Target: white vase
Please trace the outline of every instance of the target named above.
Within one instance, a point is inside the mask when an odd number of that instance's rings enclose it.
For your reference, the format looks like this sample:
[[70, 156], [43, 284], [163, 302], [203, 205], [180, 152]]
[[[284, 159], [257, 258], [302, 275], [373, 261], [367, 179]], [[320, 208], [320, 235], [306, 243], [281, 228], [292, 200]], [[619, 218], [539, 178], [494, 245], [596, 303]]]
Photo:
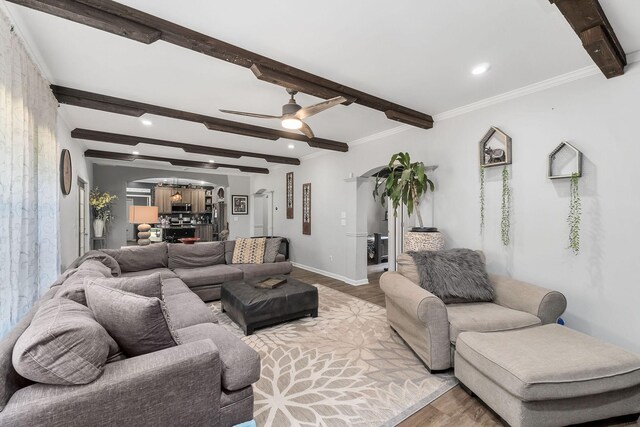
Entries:
[[100, 219], [94, 219], [93, 223], [94, 237], [103, 237], [104, 227], [105, 223], [104, 220]]

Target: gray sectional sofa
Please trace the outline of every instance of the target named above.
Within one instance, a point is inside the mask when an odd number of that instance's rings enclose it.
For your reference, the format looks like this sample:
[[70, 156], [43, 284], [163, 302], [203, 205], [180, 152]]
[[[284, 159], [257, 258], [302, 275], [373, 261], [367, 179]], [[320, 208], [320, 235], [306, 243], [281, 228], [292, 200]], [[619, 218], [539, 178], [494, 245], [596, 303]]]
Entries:
[[118, 249], [107, 249], [101, 250], [116, 259], [120, 265], [122, 272], [122, 276], [137, 276], [151, 274], [158, 271], [165, 278], [179, 278], [196, 294], [204, 301], [220, 300], [221, 284], [225, 282], [266, 276], [290, 274], [292, 266], [283, 253], [277, 253], [273, 262], [265, 262], [261, 264], [232, 264], [235, 241], [217, 242], [198, 243], [191, 245], [159, 243], [146, 246], [135, 246]]
[[[118, 266], [110, 257], [111, 267], [80, 259], [55, 282], [50, 289], [0, 343], [0, 425], [31, 426], [103, 426], [124, 425], [147, 426], [230, 426], [253, 419], [253, 383], [260, 378], [260, 359], [259, 354], [218, 324], [215, 315], [193, 291], [198, 289], [205, 298], [218, 297], [214, 285], [229, 279], [241, 278], [245, 274], [241, 267], [224, 264], [224, 256], [209, 260], [211, 265], [169, 269], [183, 252], [164, 243], [141, 249], [106, 251], [118, 256]], [[100, 277], [144, 275], [153, 272], [162, 273], [162, 295], [173, 329], [178, 337], [176, 346], [134, 357], [122, 356], [114, 360], [108, 359], [100, 376], [93, 381], [82, 385], [57, 385], [32, 382], [19, 374], [13, 364], [13, 350], [20, 337], [29, 326], [39, 307], [54, 298], [69, 298], [77, 302], [79, 294], [83, 298], [87, 278]], [[211, 248], [201, 247], [193, 249], [201, 255], [181, 261], [211, 259]], [[91, 251], [94, 258], [105, 257], [96, 251]]]

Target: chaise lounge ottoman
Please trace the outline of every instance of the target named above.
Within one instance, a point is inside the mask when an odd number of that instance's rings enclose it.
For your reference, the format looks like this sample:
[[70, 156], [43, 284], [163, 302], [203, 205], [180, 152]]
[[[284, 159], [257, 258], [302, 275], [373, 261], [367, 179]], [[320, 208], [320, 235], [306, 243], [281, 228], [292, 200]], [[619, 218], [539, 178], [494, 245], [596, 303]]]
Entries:
[[455, 376], [508, 423], [517, 427], [561, 426], [632, 414], [640, 412], [640, 356], [560, 325], [551, 324], [527, 329], [488, 333], [466, 332], [459, 335], [455, 355]]

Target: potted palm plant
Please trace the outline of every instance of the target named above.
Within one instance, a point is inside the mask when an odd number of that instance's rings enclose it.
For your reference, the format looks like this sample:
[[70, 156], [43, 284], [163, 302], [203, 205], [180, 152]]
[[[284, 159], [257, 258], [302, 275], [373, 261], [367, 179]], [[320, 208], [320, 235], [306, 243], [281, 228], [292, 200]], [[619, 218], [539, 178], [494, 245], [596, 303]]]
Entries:
[[415, 212], [417, 218], [418, 226], [412, 227], [405, 237], [405, 244], [413, 250], [428, 248], [441, 249], [444, 243], [443, 237], [439, 232], [434, 246], [434, 235], [427, 236], [422, 233], [437, 233], [437, 228], [424, 226], [419, 207], [422, 197], [429, 191], [434, 191], [435, 187], [433, 182], [426, 175], [424, 162], [411, 162], [409, 153], [399, 152], [392, 156], [387, 167], [377, 174], [373, 192], [374, 200], [379, 196], [383, 207], [388, 196], [394, 211], [394, 216], [397, 217], [397, 210], [401, 203], [406, 206], [407, 213], [409, 217]]

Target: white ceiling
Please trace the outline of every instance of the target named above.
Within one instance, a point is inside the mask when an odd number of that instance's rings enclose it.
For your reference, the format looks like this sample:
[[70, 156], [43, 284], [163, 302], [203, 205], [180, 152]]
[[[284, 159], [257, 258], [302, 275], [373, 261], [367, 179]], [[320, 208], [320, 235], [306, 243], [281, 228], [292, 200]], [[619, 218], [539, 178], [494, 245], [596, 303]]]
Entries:
[[[578, 39], [558, 10], [546, 0], [429, 0], [396, 2], [369, 0], [303, 2], [253, 1], [230, 1], [182, 0], [179, 7], [171, 0], [127, 0], [122, 3], [305, 70], [429, 114], [434, 115], [581, 68], [593, 65]], [[257, 80], [249, 70], [160, 41], [147, 45], [9, 3], [9, 11], [53, 84], [276, 128], [279, 123], [222, 114], [220, 108], [278, 115], [288, 96], [283, 88]], [[63, 105], [61, 111], [69, 126], [287, 156], [301, 157], [318, 151], [303, 143], [283, 139], [272, 141], [210, 131], [200, 124], [152, 116], [153, 126], [145, 127], [135, 118]], [[379, 112], [355, 104], [334, 108], [307, 120], [318, 137], [350, 142], [398, 126]], [[600, 0], [627, 53], [640, 49], [640, 3], [636, 0]], [[207, 161], [207, 156], [188, 154], [173, 148], [140, 145], [135, 149], [142, 154]], [[215, 158], [218, 162], [266, 167], [273, 166], [262, 159]], [[84, 141], [87, 148], [129, 153], [133, 148], [113, 144]], [[469, 71], [476, 63], [490, 62], [493, 68], [483, 76], [472, 76]], [[297, 98], [301, 106], [318, 102], [317, 98], [301, 94]], [[293, 150], [286, 148], [291, 143], [296, 144]]]

